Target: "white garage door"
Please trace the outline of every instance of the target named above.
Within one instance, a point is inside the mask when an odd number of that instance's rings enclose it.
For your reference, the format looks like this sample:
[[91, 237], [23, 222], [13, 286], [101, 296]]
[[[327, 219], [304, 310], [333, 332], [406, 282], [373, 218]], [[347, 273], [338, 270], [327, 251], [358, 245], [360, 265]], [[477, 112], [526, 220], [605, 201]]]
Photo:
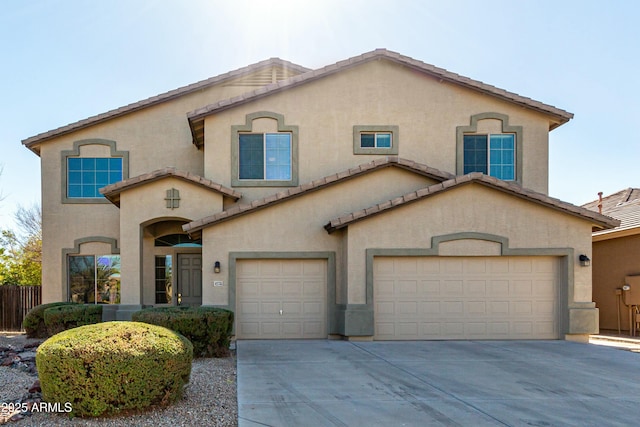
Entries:
[[555, 257], [375, 257], [374, 262], [374, 288], [375, 338], [381, 340], [461, 339], [557, 339], [559, 262]]
[[326, 276], [327, 266], [326, 260], [315, 260], [268, 259], [270, 260], [238, 260], [236, 264], [236, 287], [237, 307], [236, 336], [240, 339], [327, 338], [326, 300], [327, 284]]

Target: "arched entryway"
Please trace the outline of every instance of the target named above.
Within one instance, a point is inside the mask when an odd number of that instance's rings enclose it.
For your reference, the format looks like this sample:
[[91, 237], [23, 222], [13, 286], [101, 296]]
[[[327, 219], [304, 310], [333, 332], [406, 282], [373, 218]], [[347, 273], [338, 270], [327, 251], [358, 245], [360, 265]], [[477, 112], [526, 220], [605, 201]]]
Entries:
[[202, 302], [202, 245], [199, 239], [194, 240], [182, 231], [182, 225], [190, 221], [185, 219], [165, 219], [143, 225], [143, 243], [144, 263], [143, 272], [143, 301], [144, 305], [179, 305], [200, 306]]

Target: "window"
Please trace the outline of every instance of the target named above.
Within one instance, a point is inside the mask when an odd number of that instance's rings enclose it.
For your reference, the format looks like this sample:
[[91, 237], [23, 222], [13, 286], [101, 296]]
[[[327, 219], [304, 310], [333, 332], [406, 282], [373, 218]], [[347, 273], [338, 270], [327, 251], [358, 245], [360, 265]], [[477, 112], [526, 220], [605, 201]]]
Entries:
[[155, 256], [155, 304], [172, 304], [172, 255]]
[[369, 154], [398, 155], [398, 139], [399, 127], [391, 125], [374, 125], [370, 126], [353, 126], [353, 146], [354, 154], [358, 155]]
[[69, 295], [72, 302], [85, 303], [120, 304], [120, 255], [70, 255], [68, 258]]
[[392, 133], [360, 133], [360, 148], [392, 148]]
[[247, 134], [241, 133], [239, 136], [239, 174], [238, 178], [241, 180], [265, 180], [286, 181], [291, 180], [292, 174], [291, 163], [291, 134], [287, 133], [271, 133], [259, 134], [255, 133]]
[[293, 187], [298, 185], [298, 145], [299, 133], [297, 125], [285, 125], [284, 115], [266, 111], [260, 111], [245, 115], [245, 124], [231, 125], [231, 183], [233, 187]]
[[129, 152], [116, 150], [116, 141], [93, 138], [73, 142], [73, 149], [61, 151], [61, 202], [67, 204], [107, 204], [112, 203], [100, 194], [99, 190], [103, 187], [129, 178], [128, 164]]
[[99, 191], [100, 188], [117, 182], [123, 180], [123, 167], [122, 158], [69, 157], [67, 160], [67, 198], [103, 198]]
[[507, 180], [511, 181], [516, 179], [515, 160], [515, 134], [491, 134], [489, 135], [464, 135], [464, 166], [463, 173], [480, 172], [503, 180]]

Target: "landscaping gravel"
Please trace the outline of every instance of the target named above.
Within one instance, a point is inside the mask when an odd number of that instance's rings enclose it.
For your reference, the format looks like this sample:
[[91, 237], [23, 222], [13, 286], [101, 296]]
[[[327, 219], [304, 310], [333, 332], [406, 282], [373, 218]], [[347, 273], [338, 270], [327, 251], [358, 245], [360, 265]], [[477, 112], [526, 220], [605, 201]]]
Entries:
[[[234, 355], [227, 358], [208, 358], [194, 359], [189, 383], [185, 389], [182, 400], [166, 408], [154, 408], [146, 412], [108, 418], [82, 419], [78, 418], [70, 419], [63, 413], [34, 412], [20, 420], [9, 421], [7, 425], [25, 426], [72, 426], [76, 425], [99, 426], [231, 426], [237, 426], [236, 360]], [[38, 377], [14, 366], [0, 366], [0, 402], [13, 402], [29, 397], [28, 391]], [[23, 335], [0, 335], [0, 347], [23, 348], [25, 344], [32, 342]]]

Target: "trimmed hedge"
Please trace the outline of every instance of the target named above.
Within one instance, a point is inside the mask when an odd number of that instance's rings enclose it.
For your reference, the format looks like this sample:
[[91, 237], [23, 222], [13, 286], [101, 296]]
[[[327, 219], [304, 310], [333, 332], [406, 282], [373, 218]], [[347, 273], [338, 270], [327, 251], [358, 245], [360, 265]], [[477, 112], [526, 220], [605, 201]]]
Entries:
[[23, 327], [25, 330], [28, 338], [47, 338], [51, 335], [48, 334], [44, 319], [44, 311], [53, 307], [76, 305], [76, 303], [68, 302], [55, 302], [53, 303], [42, 304], [33, 308], [28, 312], [23, 321]]
[[49, 337], [65, 330], [81, 326], [98, 323], [102, 322], [102, 305], [90, 304], [75, 304], [73, 305], [66, 305], [47, 308], [44, 312], [44, 321]]
[[184, 385], [189, 382], [194, 348], [185, 337], [163, 327], [137, 322], [114, 321], [78, 327], [54, 335], [37, 348], [36, 361], [44, 401], [51, 403], [59, 403], [62, 408], [68, 401], [71, 405], [71, 416], [96, 416], [117, 414], [124, 411], [144, 409], [154, 405], [168, 405], [181, 397]]
[[184, 335], [192, 342], [194, 349], [194, 357], [225, 357], [230, 355], [229, 348], [231, 333], [233, 327], [234, 313], [225, 309], [210, 307], [198, 307], [178, 306], [176, 307], [156, 307], [144, 309], [133, 314], [132, 320], [165, 327]]

